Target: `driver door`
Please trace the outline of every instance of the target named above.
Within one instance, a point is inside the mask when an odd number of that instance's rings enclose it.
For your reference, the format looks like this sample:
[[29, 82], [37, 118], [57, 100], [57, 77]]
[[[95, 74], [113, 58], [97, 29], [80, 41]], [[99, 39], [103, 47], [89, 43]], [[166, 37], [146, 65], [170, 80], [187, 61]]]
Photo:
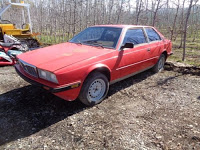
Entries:
[[127, 30], [126, 34], [124, 38], [123, 45], [126, 43], [132, 43], [134, 44], [134, 48], [124, 49], [119, 51], [119, 55], [118, 55], [121, 60], [118, 68], [117, 69], [120, 73], [121, 77], [127, 76], [132, 74], [137, 73], [144, 70], [150, 66], [149, 59], [149, 44], [148, 44], [146, 36], [145, 36], [143, 28], [135, 28]]

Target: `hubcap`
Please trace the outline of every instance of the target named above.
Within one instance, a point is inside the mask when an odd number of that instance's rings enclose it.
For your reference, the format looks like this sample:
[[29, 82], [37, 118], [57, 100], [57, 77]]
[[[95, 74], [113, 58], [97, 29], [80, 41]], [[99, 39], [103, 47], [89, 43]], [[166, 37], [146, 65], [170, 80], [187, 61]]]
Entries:
[[165, 58], [163, 57], [161, 57], [160, 61], [159, 59], [158, 69], [161, 70], [163, 69], [165, 61]]
[[96, 103], [101, 100], [101, 99], [104, 95], [106, 90], [106, 82], [105, 84], [104, 80], [100, 79], [97, 79], [95, 80], [91, 83], [89, 87], [87, 96], [89, 101], [92, 101]]

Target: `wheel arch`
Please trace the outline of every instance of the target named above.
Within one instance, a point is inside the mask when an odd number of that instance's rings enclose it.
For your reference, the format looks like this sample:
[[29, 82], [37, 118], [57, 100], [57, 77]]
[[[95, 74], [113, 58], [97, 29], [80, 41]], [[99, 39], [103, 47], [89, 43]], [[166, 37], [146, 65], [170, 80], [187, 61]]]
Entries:
[[89, 68], [89, 70], [87, 71], [85, 79], [92, 73], [95, 72], [99, 72], [103, 74], [107, 77], [108, 81], [110, 81], [111, 77], [111, 71], [108, 66], [107, 66], [103, 64], [97, 64]]
[[166, 50], [161, 53], [165, 55], [165, 61], [167, 59], [168, 55]]
[[[81, 102], [88, 106], [92, 106], [101, 102], [107, 95], [109, 88], [110, 74], [110, 70], [106, 65], [102, 64], [97, 64], [91, 67], [90, 67], [86, 74], [83, 82], [81, 86], [81, 91], [80, 89], [79, 95], [78, 97]], [[99, 78], [100, 77], [104, 80], [105, 86], [105, 90], [103, 94], [99, 99], [95, 100], [91, 100], [87, 95], [89, 87], [94, 80], [93, 80], [95, 77], [95, 80]], [[100, 75], [102, 74], [106, 76], [104, 76]]]

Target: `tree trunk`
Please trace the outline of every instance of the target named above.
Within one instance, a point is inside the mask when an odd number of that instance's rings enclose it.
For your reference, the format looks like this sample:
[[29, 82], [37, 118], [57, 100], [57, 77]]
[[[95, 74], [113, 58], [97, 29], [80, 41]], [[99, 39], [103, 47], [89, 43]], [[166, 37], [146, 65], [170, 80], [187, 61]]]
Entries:
[[137, 0], [136, 9], [136, 24], [137, 26], [139, 22], [140, 12], [141, 14], [142, 2], [143, 4], [142, 0]]
[[152, 27], [153, 26], [155, 26], [156, 21], [157, 13], [159, 9], [161, 0], [157, 0], [156, 10], [155, 10], [153, 14], [154, 14], [153, 19]]
[[190, 0], [190, 2], [186, 17], [184, 29], [184, 33], [183, 46], [183, 52], [182, 61], [185, 61], [186, 45], [187, 33], [187, 27], [190, 14], [192, 6], [193, 0]]
[[117, 25], [119, 22], [120, 16], [122, 11], [123, 5], [123, 1], [125, 0], [121, 0], [119, 12], [117, 18]]
[[182, 48], [183, 42], [183, 30], [184, 16], [184, 10], [185, 6], [184, 8], [185, 4], [185, 0], [183, 0], [182, 10], [181, 17], [180, 30], [181, 35], [181, 39], [180, 43], [179, 48]]
[[176, 24], [176, 22], [179, 10], [179, 0], [178, 1], [176, 12], [173, 23], [173, 26], [171, 32], [171, 36], [170, 40], [174, 39], [173, 38], [175, 28]]

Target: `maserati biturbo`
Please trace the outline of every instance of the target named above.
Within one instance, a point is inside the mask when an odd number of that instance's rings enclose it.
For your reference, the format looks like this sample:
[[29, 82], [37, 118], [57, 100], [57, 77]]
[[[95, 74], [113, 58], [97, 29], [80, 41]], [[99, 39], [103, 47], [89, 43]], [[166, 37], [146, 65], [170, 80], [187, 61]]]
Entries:
[[151, 68], [155, 72], [162, 71], [165, 63], [168, 56], [172, 54], [172, 46], [171, 41], [167, 39], [158, 31], [153, 27], [149, 26], [129, 25], [98, 25], [87, 28], [75, 36], [68, 42], [55, 45], [43, 48], [18, 55], [18, 62], [15, 66], [16, 71], [22, 78], [31, 83], [39, 86], [51, 92], [60, 98], [71, 101], [78, 98], [83, 103], [90, 106], [100, 103], [106, 96], [109, 89], [109, 85]]

